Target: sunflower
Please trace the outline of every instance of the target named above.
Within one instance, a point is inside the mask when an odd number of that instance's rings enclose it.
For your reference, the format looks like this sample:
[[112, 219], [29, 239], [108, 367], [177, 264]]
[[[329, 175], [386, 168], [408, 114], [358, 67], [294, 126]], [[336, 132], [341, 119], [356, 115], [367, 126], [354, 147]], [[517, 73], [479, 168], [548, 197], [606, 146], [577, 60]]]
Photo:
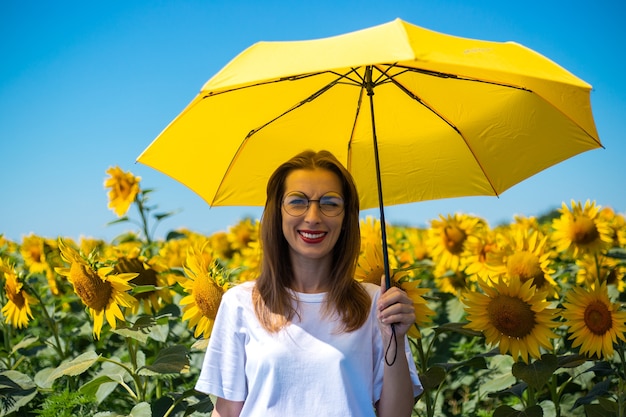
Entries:
[[464, 291], [469, 290], [474, 288], [475, 282], [467, 275], [463, 269], [451, 270], [444, 270], [439, 266], [437, 266], [434, 271], [436, 287], [442, 292], [451, 294], [458, 295]]
[[195, 327], [194, 338], [202, 335], [205, 339], [210, 337], [214, 322], [223, 294], [229, 286], [222, 274], [218, 271], [214, 260], [207, 262], [204, 245], [201, 249], [189, 248], [184, 268], [187, 279], [180, 281], [187, 295], [181, 299], [180, 304], [184, 306], [182, 319], [189, 321], [189, 327]]
[[155, 257], [148, 259], [140, 253], [140, 247], [132, 247], [127, 250], [121, 249], [116, 256], [114, 270], [115, 273], [137, 273], [136, 277], [127, 282], [133, 286], [144, 287], [142, 291], [134, 294], [138, 302], [132, 312], [137, 313], [139, 305], [143, 305], [145, 311], [149, 311], [156, 312], [160, 310], [162, 304], [170, 304], [172, 301], [172, 293], [169, 287], [168, 274], [168, 268], [160, 262], [159, 258]]
[[592, 356], [609, 358], [613, 356], [613, 345], [619, 339], [626, 343], [626, 311], [620, 311], [618, 304], [610, 302], [606, 283], [596, 281], [590, 288], [575, 287], [566, 293], [563, 305], [565, 310], [560, 314], [566, 321], [566, 325], [570, 334], [569, 340], [573, 340], [573, 348], [580, 347], [580, 353]]
[[613, 209], [608, 207], [601, 208], [599, 215], [600, 217], [606, 220], [610, 229], [613, 242], [612, 247], [626, 247], [626, 218], [624, 215], [616, 213]]
[[[384, 260], [380, 235], [378, 240], [371, 238], [365, 241], [369, 243], [364, 245], [362, 240], [361, 251], [359, 256], [355, 273], [355, 280], [362, 282], [368, 282], [373, 284], [380, 285], [381, 278], [384, 274]], [[399, 269], [397, 259], [393, 256], [389, 256], [389, 265], [392, 282], [399, 283], [410, 275], [409, 271]]]
[[246, 248], [242, 249], [240, 253], [235, 253], [228, 263], [230, 269], [239, 271], [237, 278], [240, 282], [254, 280], [259, 276], [261, 267], [262, 251], [261, 246], [259, 241], [251, 241]]
[[547, 291], [549, 296], [558, 296], [557, 285], [551, 275], [556, 271], [551, 268], [552, 260], [550, 249], [548, 245], [548, 235], [542, 235], [539, 231], [535, 230], [520, 228], [515, 228], [510, 230], [507, 247], [502, 251], [502, 263], [505, 267], [505, 275], [501, 274], [500, 276], [519, 278], [523, 282], [530, 280], [538, 289]]
[[506, 271], [504, 265], [496, 260], [500, 258], [500, 254], [502, 249], [497, 241], [495, 232], [494, 233], [486, 227], [479, 233], [468, 237], [466, 245], [467, 250], [463, 258], [461, 267], [466, 275], [470, 277], [470, 280], [474, 281], [479, 278], [487, 279], [489, 277], [500, 275]]
[[67, 277], [72, 284], [75, 292], [87, 307], [90, 314], [94, 318], [93, 333], [95, 338], [99, 339], [105, 317], [111, 328], [116, 329], [116, 319], [124, 321], [125, 317], [120, 307], [135, 308], [136, 299], [126, 292], [132, 289], [128, 281], [136, 277], [138, 273], [125, 273], [114, 275], [112, 267], [103, 267], [97, 268], [91, 265], [74, 249], [66, 245], [60, 237], [58, 242], [63, 260], [70, 264], [70, 268], [55, 268], [56, 272]]
[[397, 256], [400, 263], [405, 266], [410, 266], [418, 262], [430, 259], [429, 249], [427, 243], [427, 239], [428, 233], [426, 229], [407, 227], [403, 228], [403, 234], [396, 240], [401, 243], [398, 245]]
[[492, 346], [498, 344], [500, 352], [504, 354], [509, 353], [515, 359], [520, 358], [528, 364], [529, 355], [537, 359], [541, 357], [540, 346], [551, 352], [552, 348], [551, 339], [559, 337], [553, 331], [559, 324], [553, 321], [556, 310], [548, 307], [549, 303], [545, 300], [547, 292], [538, 290], [533, 284], [531, 280], [524, 282], [517, 278], [511, 278], [508, 282], [502, 281], [488, 283], [483, 280], [478, 280], [483, 293], [466, 291], [461, 300], [466, 306], [467, 318], [469, 322], [465, 327], [482, 332], [485, 336], [486, 342]]
[[440, 220], [432, 220], [429, 235], [428, 243], [430, 248], [430, 252], [436, 264], [442, 269], [458, 270], [460, 266], [461, 258], [466, 248], [467, 241], [469, 236], [474, 235], [485, 225], [484, 221], [480, 218], [463, 214], [455, 214], [445, 217], [440, 214]]
[[408, 335], [415, 338], [421, 338], [420, 328], [428, 326], [432, 323], [432, 318], [436, 313], [428, 306], [427, 302], [422, 296], [430, 291], [428, 288], [421, 288], [418, 281], [406, 281], [400, 284], [400, 288], [403, 289], [412, 300], [415, 313], [415, 325], [409, 330]]
[[623, 280], [626, 275], [626, 265], [618, 259], [604, 256], [592, 256], [586, 255], [576, 259], [576, 266], [579, 268], [576, 274], [576, 283], [583, 286], [593, 285], [595, 281], [604, 282], [608, 285], [614, 285], [620, 293], [626, 292], [626, 282]]
[[48, 262], [46, 257], [46, 253], [51, 251], [51, 245], [43, 238], [32, 234], [23, 238], [20, 248], [20, 253], [24, 260], [24, 264], [30, 273], [39, 274], [43, 274], [46, 278], [51, 292], [55, 295], [59, 295], [59, 290], [52, 268]]
[[110, 168], [105, 172], [111, 176], [105, 179], [104, 183], [104, 187], [110, 189], [108, 193], [109, 202], [108, 207], [119, 217], [124, 216], [140, 191], [139, 183], [142, 177], [136, 177], [130, 172], [124, 172], [118, 166]]
[[599, 254], [609, 247], [613, 243], [612, 234], [612, 230], [605, 217], [600, 215], [600, 206], [587, 200], [583, 208], [580, 202], [576, 203], [572, 199], [571, 203], [572, 209], [570, 210], [564, 202], [559, 210], [562, 216], [553, 220], [552, 225], [554, 231], [552, 235], [556, 245], [556, 250], [560, 252], [566, 252], [575, 258], [580, 254]]
[[5, 322], [10, 325], [17, 328], [26, 328], [29, 322], [29, 318], [33, 318], [31, 306], [38, 304], [38, 300], [30, 295], [23, 289], [23, 285], [19, 280], [14, 268], [5, 264], [0, 257], [0, 276], [4, 276], [5, 282], [4, 289], [8, 299], [7, 303], [2, 308], [2, 313], [5, 317]]
[[240, 221], [235, 225], [229, 228], [227, 238], [233, 251], [240, 251], [247, 247], [252, 241], [258, 241], [259, 221], [248, 218]]

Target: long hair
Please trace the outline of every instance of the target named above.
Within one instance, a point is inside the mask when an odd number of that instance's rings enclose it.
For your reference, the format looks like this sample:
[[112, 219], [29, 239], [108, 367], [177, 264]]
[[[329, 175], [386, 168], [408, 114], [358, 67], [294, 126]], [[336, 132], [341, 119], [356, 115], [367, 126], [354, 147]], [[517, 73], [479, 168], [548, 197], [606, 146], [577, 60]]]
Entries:
[[354, 180], [348, 170], [329, 152], [324, 150], [317, 152], [308, 150], [298, 154], [278, 167], [268, 181], [266, 202], [260, 225], [260, 232], [263, 257], [261, 263], [261, 272], [257, 280], [253, 294], [253, 301], [256, 314], [262, 326], [270, 332], [277, 332], [287, 324], [297, 313], [293, 305], [293, 296], [288, 292], [294, 278], [288, 243], [282, 231], [282, 199], [285, 192], [285, 183], [287, 175], [295, 170], [320, 168], [335, 173], [341, 182], [345, 207], [342, 228], [338, 239], [332, 251], [332, 260], [329, 279], [330, 287], [326, 297], [325, 314], [337, 313], [343, 323], [342, 330], [348, 332], [358, 329], [365, 321], [369, 313], [371, 300], [367, 292], [354, 278], [355, 271], [360, 249], [359, 200]]

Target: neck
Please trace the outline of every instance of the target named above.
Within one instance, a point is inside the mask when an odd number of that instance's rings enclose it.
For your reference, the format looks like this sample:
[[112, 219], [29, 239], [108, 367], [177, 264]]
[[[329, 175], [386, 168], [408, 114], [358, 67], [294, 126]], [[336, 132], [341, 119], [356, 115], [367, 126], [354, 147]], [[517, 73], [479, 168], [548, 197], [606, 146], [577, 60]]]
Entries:
[[294, 275], [293, 281], [291, 285], [291, 289], [297, 292], [306, 293], [316, 293], [327, 292], [329, 288], [329, 280], [330, 262], [325, 259], [312, 260], [310, 259], [297, 261], [292, 258], [292, 263]]

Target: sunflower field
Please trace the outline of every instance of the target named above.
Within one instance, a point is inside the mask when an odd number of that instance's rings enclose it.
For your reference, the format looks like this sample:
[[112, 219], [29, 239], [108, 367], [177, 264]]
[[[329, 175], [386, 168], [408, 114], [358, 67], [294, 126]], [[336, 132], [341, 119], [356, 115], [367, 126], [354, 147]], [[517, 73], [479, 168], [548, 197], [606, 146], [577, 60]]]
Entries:
[[[414, 301], [417, 320], [409, 338], [425, 391], [415, 404], [413, 416], [496, 416], [626, 416], [626, 216], [592, 202], [572, 202], [540, 218], [517, 216], [508, 224], [492, 227], [477, 216], [458, 213], [439, 216], [427, 228], [387, 225], [387, 245], [394, 284], [404, 289]], [[222, 294], [235, 284], [254, 279], [259, 269], [258, 220], [244, 219], [224, 231], [205, 236], [189, 230], [170, 231], [164, 239], [153, 239], [152, 230], [171, 213], [156, 213], [150, 201], [152, 190], [140, 187], [140, 178], [113, 166], [104, 182], [115, 223], [128, 222], [138, 227], [109, 242], [84, 238], [77, 242], [64, 236], [52, 239], [30, 234], [17, 243], [0, 236], [0, 416], [210, 416], [215, 399], [193, 390]], [[380, 222], [372, 218], [361, 219], [362, 247], [355, 279], [379, 284], [383, 269]], [[135, 206], [138, 219], [126, 215]]]

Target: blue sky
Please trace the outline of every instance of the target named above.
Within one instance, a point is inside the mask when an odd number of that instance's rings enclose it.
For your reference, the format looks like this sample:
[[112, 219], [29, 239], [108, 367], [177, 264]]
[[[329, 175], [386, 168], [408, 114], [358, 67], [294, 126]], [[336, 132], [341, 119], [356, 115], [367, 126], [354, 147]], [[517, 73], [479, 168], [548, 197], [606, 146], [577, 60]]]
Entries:
[[[387, 222], [423, 226], [439, 216], [458, 212], [479, 215], [493, 225], [511, 220], [515, 214], [536, 216], [560, 206], [562, 202], [593, 200], [622, 213], [626, 210], [626, 139], [626, 82], [623, 73], [626, 63], [625, 2], [616, 0], [575, 1], [466, 1], [462, 0], [320, 1], [141, 1], [31, 1], [3, 0], [0, 4], [0, 137], [3, 177], [0, 204], [0, 233], [17, 242], [30, 233], [52, 238], [89, 236], [109, 240], [127, 230], [139, 230], [133, 224], [106, 226], [117, 217], [107, 207], [107, 195], [103, 185], [108, 167], [117, 166], [142, 178], [141, 187], [155, 189], [151, 201], [161, 211], [180, 211], [157, 228], [157, 238], [181, 226], [204, 234], [227, 229], [246, 216], [260, 217], [260, 208], [232, 207], [209, 208], [203, 200], [180, 184], [134, 160], [197, 93], [204, 82], [242, 50], [258, 41], [310, 39], [335, 35], [391, 21], [397, 17], [417, 25], [458, 36], [496, 41], [515, 41], [544, 54], [593, 86], [591, 100], [598, 131], [605, 148], [580, 154], [517, 185], [500, 196], [448, 199], [386, 208]], [[138, 218], [134, 207], [128, 215]]]

